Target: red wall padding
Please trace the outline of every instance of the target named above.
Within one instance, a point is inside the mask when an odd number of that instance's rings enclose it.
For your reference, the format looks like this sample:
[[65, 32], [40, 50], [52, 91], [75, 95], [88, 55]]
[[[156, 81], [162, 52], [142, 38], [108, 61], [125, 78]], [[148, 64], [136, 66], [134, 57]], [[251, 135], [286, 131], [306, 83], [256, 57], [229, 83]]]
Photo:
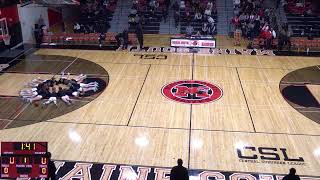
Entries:
[[13, 6], [6, 7], [4, 8], [0, 8], [0, 19], [2, 18], [6, 18], [7, 20], [8, 26], [10, 27], [14, 24], [18, 23], [19, 22], [19, 18], [17, 6], [15, 5]]
[[56, 24], [62, 22], [62, 13], [59, 12], [51, 9], [49, 7], [48, 9], [48, 13], [49, 27], [51, 27], [51, 26]]

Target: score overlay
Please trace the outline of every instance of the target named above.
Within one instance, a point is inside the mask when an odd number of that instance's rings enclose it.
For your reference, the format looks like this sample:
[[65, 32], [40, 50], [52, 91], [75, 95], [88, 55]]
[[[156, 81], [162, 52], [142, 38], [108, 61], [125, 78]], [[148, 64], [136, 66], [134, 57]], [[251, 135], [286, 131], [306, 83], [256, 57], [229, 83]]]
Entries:
[[47, 156], [47, 142], [1, 142], [1, 178], [7, 178], [11, 179], [20, 178], [48, 178], [48, 165], [49, 159]]

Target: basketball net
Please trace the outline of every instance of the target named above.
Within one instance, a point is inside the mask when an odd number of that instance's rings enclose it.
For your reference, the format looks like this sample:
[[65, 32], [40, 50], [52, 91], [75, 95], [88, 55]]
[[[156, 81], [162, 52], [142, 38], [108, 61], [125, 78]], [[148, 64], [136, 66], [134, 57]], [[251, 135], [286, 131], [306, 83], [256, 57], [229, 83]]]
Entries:
[[9, 32], [7, 24], [6, 18], [2, 18], [1, 20], [0, 18], [0, 36], [4, 42], [4, 44], [8, 46], [9, 44], [10, 46], [10, 42], [11, 36], [9, 34]]
[[4, 35], [3, 38], [4, 44], [7, 46], [11, 45], [10, 44], [11, 36], [9, 35]]
[[6, 18], [1, 18], [0, 21], [0, 36], [3, 35], [1, 36], [9, 34], [8, 29]]

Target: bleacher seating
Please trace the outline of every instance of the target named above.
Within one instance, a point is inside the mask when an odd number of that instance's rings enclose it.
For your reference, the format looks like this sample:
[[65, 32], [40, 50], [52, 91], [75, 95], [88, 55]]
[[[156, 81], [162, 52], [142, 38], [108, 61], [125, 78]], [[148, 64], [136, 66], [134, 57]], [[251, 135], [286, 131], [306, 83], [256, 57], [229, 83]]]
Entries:
[[292, 36], [295, 37], [307, 37], [309, 34], [311, 27], [312, 29], [312, 36], [315, 37], [320, 37], [320, 16], [317, 12], [317, 10], [310, 0], [307, 0], [303, 3], [296, 3], [295, 1], [291, 0], [286, 0], [289, 2], [284, 7], [286, 14], [289, 26], [291, 27], [293, 32]]
[[[186, 14], [186, 12], [189, 12], [191, 17], [191, 21], [190, 24], [193, 28], [195, 33], [199, 31], [200, 33], [202, 30], [202, 28], [203, 22], [194, 20], [195, 14], [195, 12], [191, 11], [191, 9], [189, 1], [186, 1], [186, 6], [185, 10], [181, 10], [180, 8], [180, 20], [179, 18], [180, 24], [180, 33], [182, 34], [186, 34], [186, 29], [188, 25], [188, 20]], [[200, 1], [200, 8], [204, 10], [206, 8], [208, 1], [209, 0], [202, 0], [204, 1]], [[212, 13], [211, 17], [212, 17], [215, 23], [214, 24], [216, 28], [217, 26], [217, 15], [213, 13]], [[215, 29], [215, 33], [213, 34], [217, 34], [217, 29]], [[203, 11], [202, 14], [203, 16]]]
[[82, 31], [86, 31], [90, 33], [90, 32], [105, 31], [109, 28], [109, 23], [112, 19], [113, 17], [113, 13], [114, 13], [117, 6], [117, 0], [107, 1], [109, 2], [105, 5], [106, 4], [97, 3], [95, 8], [93, 9], [92, 10], [92, 5], [82, 4], [80, 6], [81, 11], [81, 15], [79, 19], [77, 19], [77, 22], [83, 26]]
[[[310, 40], [306, 38], [296, 37], [290, 39], [291, 43], [291, 47], [296, 49], [299, 50], [303, 50], [315, 48], [313, 49], [319, 49], [320, 47], [320, 39], [316, 39]], [[263, 39], [255, 38], [253, 41], [253, 47], [255, 48], [259, 48], [263, 46], [264, 41]], [[278, 45], [278, 39], [273, 39], [272, 44], [272, 45], [275, 49]]]
[[[63, 33], [61, 34], [47, 35], [43, 37], [43, 43], [52, 43], [61, 45], [66, 44], [71, 45], [69, 44], [82, 45], [99, 45], [99, 33], [92, 33], [88, 34], [78, 33], [65, 34]], [[105, 45], [115, 45], [116, 43], [116, 38], [115, 40], [116, 33], [107, 32], [106, 35], [105, 41], [102, 43]], [[129, 44], [135, 45], [137, 42], [136, 34], [132, 33], [129, 33]]]
[[[293, 31], [293, 37], [296, 37], [307, 36], [307, 31], [311, 28], [313, 28], [313, 31], [314, 37], [320, 37], [320, 17], [318, 16], [302, 16], [299, 14], [295, 14], [287, 13], [287, 17], [288, 23], [291, 27]], [[301, 35], [302, 33], [303, 31], [305, 35]]]
[[[141, 11], [141, 14], [143, 14], [144, 22], [142, 24], [143, 32], [146, 34], [159, 34], [161, 18], [163, 16], [162, 13], [162, 12], [157, 11], [155, 12], [155, 16], [152, 16], [151, 12], [147, 11]], [[129, 30], [130, 32], [134, 32], [134, 26], [130, 26]]]
[[[180, 32], [181, 34], [185, 34], [186, 32], [186, 27], [188, 26], [188, 22], [184, 15], [182, 14], [185, 12], [180, 12], [180, 17], [183, 17], [181, 18], [180, 19]], [[204, 24], [200, 21], [196, 21], [192, 20], [191, 22], [191, 26], [194, 28], [194, 32], [198, 32], [197, 31], [201, 32], [202, 30], [202, 24]], [[210, 16], [213, 18], [215, 22], [215, 26], [217, 26], [217, 16], [215, 15]], [[194, 13], [190, 13], [191, 16], [194, 17]], [[213, 34], [217, 34], [217, 29], [215, 29], [215, 33]]]
[[[148, 5], [148, 1], [146, 0], [138, 0], [137, 8], [138, 14], [142, 15], [142, 24], [143, 32], [146, 34], [159, 34], [160, 28], [160, 23], [164, 15], [163, 14], [163, 10], [165, 7], [165, 5], [164, 0], [159, 0], [159, 7], [155, 10], [154, 15], [153, 15], [149, 6]], [[134, 26], [130, 26], [129, 28], [129, 32], [134, 32]]]

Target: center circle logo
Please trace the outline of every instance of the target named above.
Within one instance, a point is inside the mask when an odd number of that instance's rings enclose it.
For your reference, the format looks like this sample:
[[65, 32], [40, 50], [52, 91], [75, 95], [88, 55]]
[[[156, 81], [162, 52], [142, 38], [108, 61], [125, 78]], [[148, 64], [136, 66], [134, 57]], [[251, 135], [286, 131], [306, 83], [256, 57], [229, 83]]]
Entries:
[[177, 102], [191, 104], [198, 104], [207, 103], [218, 100], [222, 97], [223, 93], [222, 89], [216, 85], [207, 82], [195, 80], [185, 80], [181, 81], [178, 81], [170, 83], [166, 85], [162, 88], [162, 94], [167, 98]]

